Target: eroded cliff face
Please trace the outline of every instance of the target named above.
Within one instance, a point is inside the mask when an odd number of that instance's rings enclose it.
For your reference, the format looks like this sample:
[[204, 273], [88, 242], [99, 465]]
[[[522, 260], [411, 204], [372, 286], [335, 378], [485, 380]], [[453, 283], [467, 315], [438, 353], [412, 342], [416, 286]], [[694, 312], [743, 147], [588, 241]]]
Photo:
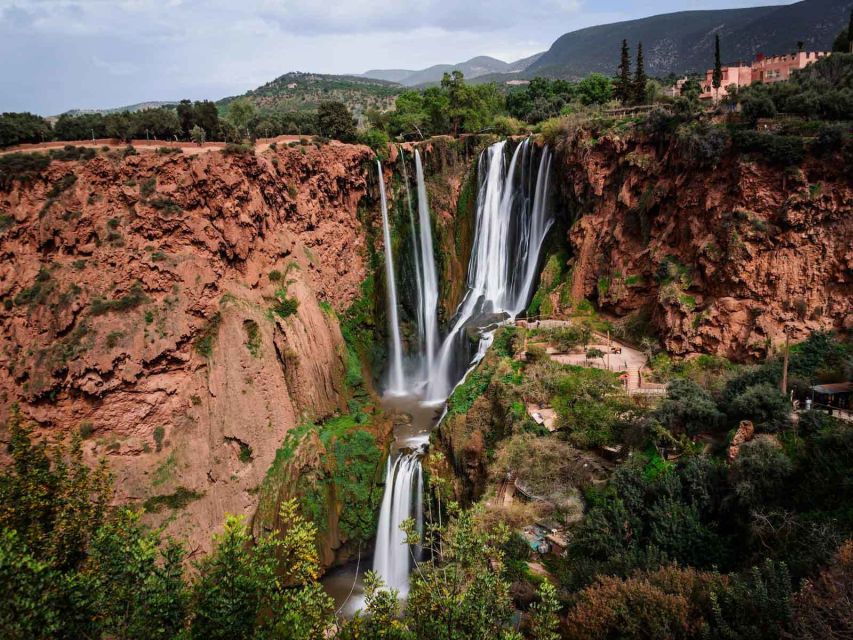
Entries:
[[26, 183], [16, 181], [0, 197], [3, 228], [0, 232], [0, 420], [4, 421], [14, 403], [52, 440], [80, 432], [89, 458], [106, 457], [115, 476], [117, 503], [149, 503], [149, 520], [166, 524], [168, 533], [188, 541], [191, 550], [205, 550], [226, 513], [253, 514], [262, 481], [288, 431], [306, 420], [317, 421], [347, 411], [346, 352], [335, 312], [348, 308], [368, 273], [365, 230], [358, 208], [369, 188], [367, 169], [373, 154], [367, 147], [334, 144], [271, 149], [258, 156], [209, 153], [194, 156], [106, 152], [81, 162], [56, 161]]
[[853, 324], [853, 289], [853, 186], [849, 167], [841, 157], [810, 157], [798, 168], [781, 169], [729, 150], [715, 166], [699, 166], [670, 143], [662, 148], [638, 135], [591, 137], [589, 132], [579, 131], [559, 147], [554, 176], [574, 222], [568, 237], [571, 253], [571, 297], [593, 299], [601, 309], [616, 316], [642, 313], [649, 317], [667, 349], [674, 354], [711, 353], [738, 359], [762, 356], [772, 345], [781, 343], [785, 326], [793, 329], [792, 339], [802, 339], [812, 330], [832, 328], [849, 330]]

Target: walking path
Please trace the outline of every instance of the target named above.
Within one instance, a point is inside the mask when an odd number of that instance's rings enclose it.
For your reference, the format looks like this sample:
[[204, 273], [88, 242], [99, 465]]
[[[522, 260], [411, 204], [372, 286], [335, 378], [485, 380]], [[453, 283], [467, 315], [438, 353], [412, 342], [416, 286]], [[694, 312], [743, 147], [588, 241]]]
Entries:
[[[583, 352], [573, 353], [560, 353], [552, 348], [547, 349], [551, 359], [562, 364], [601, 368], [613, 371], [624, 371], [627, 375], [626, 382], [626, 390], [629, 395], [663, 396], [666, 392], [666, 385], [643, 382], [641, 376], [641, 370], [645, 367], [647, 359], [646, 354], [637, 349], [612, 338], [608, 341], [607, 336], [593, 331], [592, 336], [595, 341], [588, 344]], [[576, 326], [571, 320], [543, 319], [536, 321], [517, 321], [517, 325], [533, 328], [552, 329]], [[601, 359], [588, 359], [585, 352], [590, 349], [597, 349], [605, 354]], [[611, 353], [611, 347], [617, 347], [621, 353]]]
[[[192, 142], [182, 141], [154, 140], [140, 140], [122, 141], [118, 139], [96, 139], [77, 141], [56, 141], [40, 143], [18, 145], [0, 150], [0, 155], [21, 152], [29, 153], [34, 152], [42, 152], [54, 149], [60, 149], [69, 145], [73, 146], [99, 149], [106, 146], [112, 149], [122, 149], [128, 146], [132, 146], [142, 152], [153, 152], [163, 147], [179, 149], [186, 155], [196, 155], [224, 149], [227, 143], [222, 142], [206, 142], [200, 145]], [[260, 153], [266, 150], [273, 143], [283, 143], [298, 142], [303, 138], [310, 140], [312, 136], [283, 135], [273, 138], [261, 138], [256, 140], [254, 145], [255, 153]]]

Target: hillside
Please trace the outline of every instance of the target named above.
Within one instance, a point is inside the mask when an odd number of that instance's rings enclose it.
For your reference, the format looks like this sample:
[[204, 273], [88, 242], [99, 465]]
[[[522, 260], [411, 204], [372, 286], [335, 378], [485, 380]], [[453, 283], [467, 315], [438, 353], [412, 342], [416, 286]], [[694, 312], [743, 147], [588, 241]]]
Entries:
[[629, 21], [592, 27], [565, 34], [555, 41], [551, 48], [525, 70], [524, 77], [541, 75], [574, 79], [592, 72], [614, 73], [619, 61], [619, 46], [622, 39], [627, 39], [633, 49], [638, 41], [643, 41], [647, 74], [658, 76], [687, 72], [701, 72], [712, 65], [714, 36], [720, 34], [724, 63], [752, 59], [756, 53], [777, 54], [795, 50], [797, 41], [802, 41], [806, 49], [829, 50], [834, 37], [846, 24], [852, 0], [806, 0], [791, 5], [719, 10], [678, 12]]
[[392, 107], [396, 96], [401, 90], [400, 86], [387, 81], [354, 76], [331, 75], [297, 72], [289, 72], [243, 95], [225, 98], [217, 102], [217, 106], [224, 107], [238, 97], [247, 97], [259, 111], [275, 110], [280, 111], [314, 111], [321, 102], [333, 100], [343, 102], [354, 114], [359, 115], [370, 108], [387, 109]]
[[368, 78], [385, 80], [399, 83], [405, 86], [416, 86], [435, 83], [440, 81], [444, 73], [449, 73], [455, 70], [461, 71], [467, 79], [471, 79], [494, 74], [514, 74], [525, 70], [542, 54], [538, 53], [523, 59], [508, 63], [490, 56], [478, 56], [463, 62], [454, 64], [439, 64], [420, 70], [388, 69], [376, 69], [365, 72], [362, 76]]

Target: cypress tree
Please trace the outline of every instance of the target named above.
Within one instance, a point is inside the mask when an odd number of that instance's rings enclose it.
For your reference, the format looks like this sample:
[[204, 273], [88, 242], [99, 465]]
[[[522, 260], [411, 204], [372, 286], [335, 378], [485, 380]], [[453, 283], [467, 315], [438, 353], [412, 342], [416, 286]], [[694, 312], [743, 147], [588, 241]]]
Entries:
[[645, 100], [645, 90], [647, 78], [644, 69], [644, 62], [642, 48], [642, 42], [638, 43], [635, 73], [633, 84], [633, 92], [634, 102], [637, 104], [643, 104]]
[[850, 13], [847, 33], [848, 41], [848, 51], [853, 54], [853, 9], [851, 9]]
[[619, 76], [616, 88], [616, 96], [623, 104], [631, 101], [632, 91], [630, 61], [630, 55], [627, 40], [623, 38], [621, 53], [621, 58], [619, 68]]
[[714, 68], [712, 78], [712, 84], [716, 94], [717, 94], [722, 82], [722, 72], [720, 50], [720, 45], [719, 34], [715, 34], [715, 57]]

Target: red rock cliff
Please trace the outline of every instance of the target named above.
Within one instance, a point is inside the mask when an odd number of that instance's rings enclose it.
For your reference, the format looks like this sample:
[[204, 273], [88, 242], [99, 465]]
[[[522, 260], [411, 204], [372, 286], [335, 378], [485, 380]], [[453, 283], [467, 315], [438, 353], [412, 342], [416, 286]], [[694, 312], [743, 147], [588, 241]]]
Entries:
[[[141, 502], [153, 496], [188, 497], [188, 505], [168, 519], [170, 533], [188, 540], [192, 548], [205, 547], [226, 513], [252, 513], [257, 490], [286, 432], [305, 418], [320, 419], [346, 408], [342, 339], [336, 318], [320, 308], [323, 301], [342, 311], [351, 303], [366, 275], [365, 236], [356, 210], [367, 189], [366, 163], [373, 155], [366, 147], [332, 144], [271, 149], [260, 155], [226, 155], [214, 152], [190, 156], [149, 153], [126, 156], [114, 150], [81, 162], [57, 161], [26, 182], [16, 181], [0, 196], [0, 298], [0, 420], [5, 421], [13, 402], [50, 437], [82, 432], [90, 458], [106, 456], [114, 473], [118, 502]], [[298, 301], [297, 312], [285, 318], [270, 311], [283, 298]]]
[[782, 169], [728, 150], [714, 167], [696, 165], [673, 145], [662, 148], [636, 135], [591, 138], [588, 132], [578, 131], [560, 147], [555, 168], [557, 183], [576, 220], [568, 236], [572, 252], [572, 295], [596, 300], [602, 309], [618, 316], [645, 310], [669, 351], [678, 354], [705, 352], [736, 358], [757, 357], [782, 340], [784, 326], [793, 327], [795, 339], [814, 329], [850, 329], [853, 322], [853, 186], [849, 167], [841, 157], [808, 157], [801, 167]]

